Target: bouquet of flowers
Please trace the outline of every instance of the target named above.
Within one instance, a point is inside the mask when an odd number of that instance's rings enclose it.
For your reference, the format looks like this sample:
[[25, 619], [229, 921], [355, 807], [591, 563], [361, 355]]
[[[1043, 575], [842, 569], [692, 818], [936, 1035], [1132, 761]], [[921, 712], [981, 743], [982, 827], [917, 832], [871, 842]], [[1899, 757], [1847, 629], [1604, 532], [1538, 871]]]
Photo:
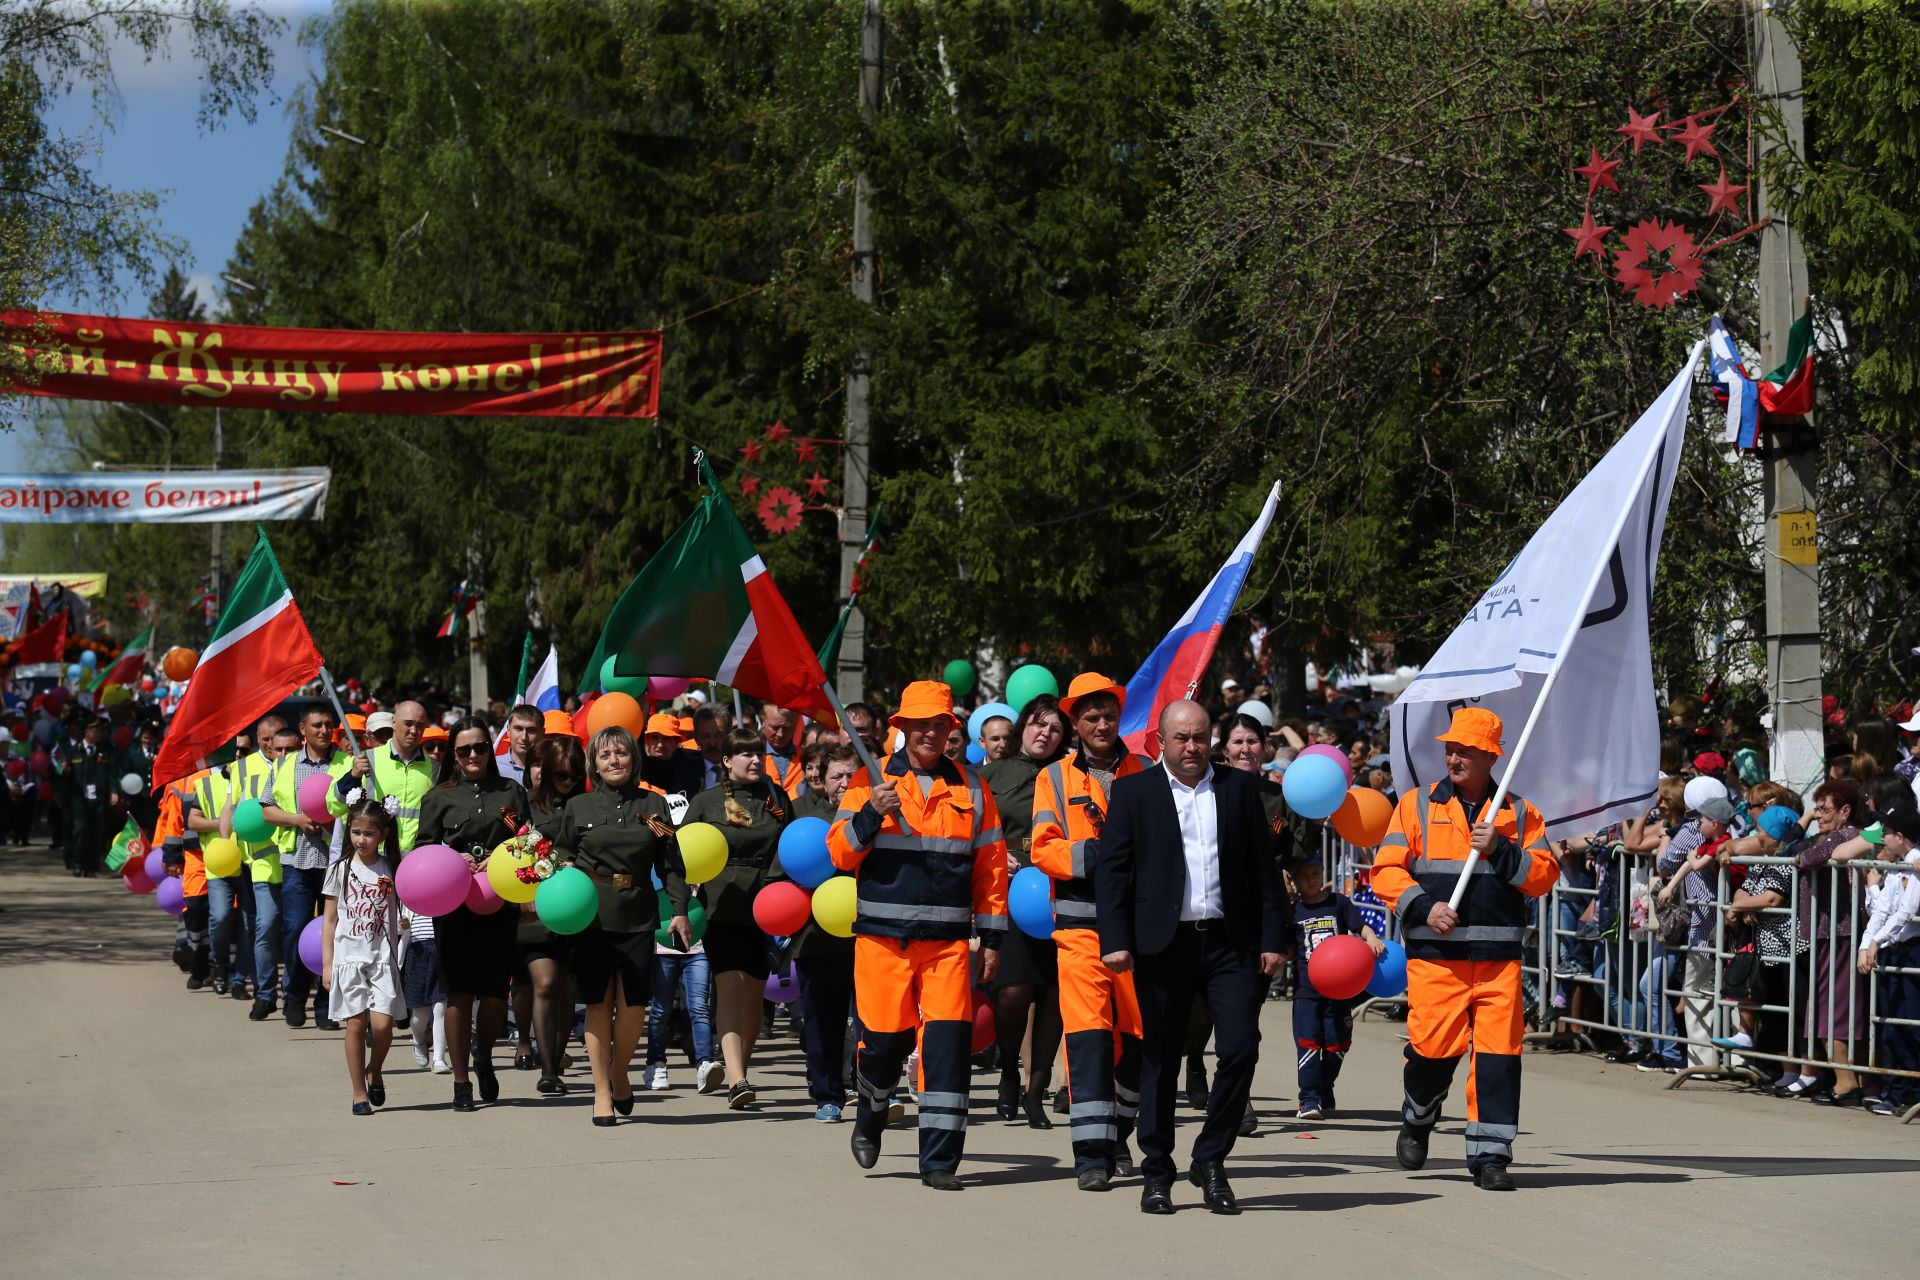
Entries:
[[515, 878], [524, 884], [537, 885], [552, 876], [561, 864], [555, 855], [551, 841], [537, 832], [530, 824], [521, 823], [515, 813], [502, 809], [502, 816], [516, 833], [493, 851], [497, 855], [504, 854], [512, 861]]

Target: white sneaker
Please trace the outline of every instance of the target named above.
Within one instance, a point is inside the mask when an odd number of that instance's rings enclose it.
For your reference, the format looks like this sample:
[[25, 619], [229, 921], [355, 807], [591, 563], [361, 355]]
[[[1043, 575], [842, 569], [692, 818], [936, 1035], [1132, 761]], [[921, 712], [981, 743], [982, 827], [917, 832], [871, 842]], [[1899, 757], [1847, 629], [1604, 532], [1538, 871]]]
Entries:
[[644, 1068], [643, 1076], [644, 1087], [651, 1091], [659, 1091], [666, 1090], [671, 1087], [668, 1067], [664, 1065], [651, 1065]]
[[416, 1042], [413, 1046], [413, 1052], [417, 1067], [425, 1068], [429, 1066], [430, 1058], [429, 1050], [424, 1046]]
[[711, 1094], [721, 1089], [724, 1084], [724, 1072], [721, 1063], [711, 1060], [700, 1063], [696, 1071], [697, 1091], [702, 1094]]
[[445, 1058], [436, 1057], [431, 1060], [431, 1072], [435, 1074], [451, 1074], [451, 1067]]

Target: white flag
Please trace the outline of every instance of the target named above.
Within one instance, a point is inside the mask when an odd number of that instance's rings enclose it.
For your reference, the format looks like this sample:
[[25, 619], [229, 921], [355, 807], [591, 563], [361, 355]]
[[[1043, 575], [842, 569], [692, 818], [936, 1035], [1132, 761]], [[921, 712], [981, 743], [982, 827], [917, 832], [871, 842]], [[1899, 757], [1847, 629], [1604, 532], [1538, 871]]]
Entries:
[[1495, 769], [1502, 779], [1530, 714], [1554, 670], [1560, 667], [1511, 787], [1541, 812], [1553, 837], [1585, 833], [1645, 812], [1655, 796], [1658, 777], [1659, 717], [1651, 671], [1649, 608], [1668, 503], [1681, 455], [1690, 388], [1704, 342], [1654, 403], [1561, 504], [1488, 590], [1392, 707], [1393, 775], [1398, 790], [1431, 785], [1444, 776], [1443, 750], [1436, 740], [1457, 707], [1475, 704], [1494, 711], [1504, 721], [1506, 758]]

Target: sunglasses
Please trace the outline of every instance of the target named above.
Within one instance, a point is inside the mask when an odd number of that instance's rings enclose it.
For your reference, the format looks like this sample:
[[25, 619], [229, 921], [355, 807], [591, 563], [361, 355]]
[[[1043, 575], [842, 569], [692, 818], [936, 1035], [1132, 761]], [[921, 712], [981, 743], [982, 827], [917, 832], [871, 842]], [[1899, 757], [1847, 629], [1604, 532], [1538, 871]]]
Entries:
[[455, 754], [460, 757], [479, 756], [484, 755], [489, 749], [488, 744], [467, 744], [455, 747]]
[[554, 772], [544, 775], [549, 782], [574, 782], [579, 780], [579, 775], [571, 772]]

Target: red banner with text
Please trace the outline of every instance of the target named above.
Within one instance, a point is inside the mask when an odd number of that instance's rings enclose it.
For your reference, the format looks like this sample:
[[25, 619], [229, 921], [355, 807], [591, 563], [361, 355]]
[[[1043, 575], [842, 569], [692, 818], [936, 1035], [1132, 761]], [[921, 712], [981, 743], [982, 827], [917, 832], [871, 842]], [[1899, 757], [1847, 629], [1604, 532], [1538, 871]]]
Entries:
[[0, 319], [6, 341], [25, 356], [36, 373], [16, 380], [10, 390], [59, 398], [321, 412], [481, 416], [656, 417], [662, 338], [658, 331], [533, 334], [422, 333], [284, 328], [167, 322], [52, 313], [7, 312]]

